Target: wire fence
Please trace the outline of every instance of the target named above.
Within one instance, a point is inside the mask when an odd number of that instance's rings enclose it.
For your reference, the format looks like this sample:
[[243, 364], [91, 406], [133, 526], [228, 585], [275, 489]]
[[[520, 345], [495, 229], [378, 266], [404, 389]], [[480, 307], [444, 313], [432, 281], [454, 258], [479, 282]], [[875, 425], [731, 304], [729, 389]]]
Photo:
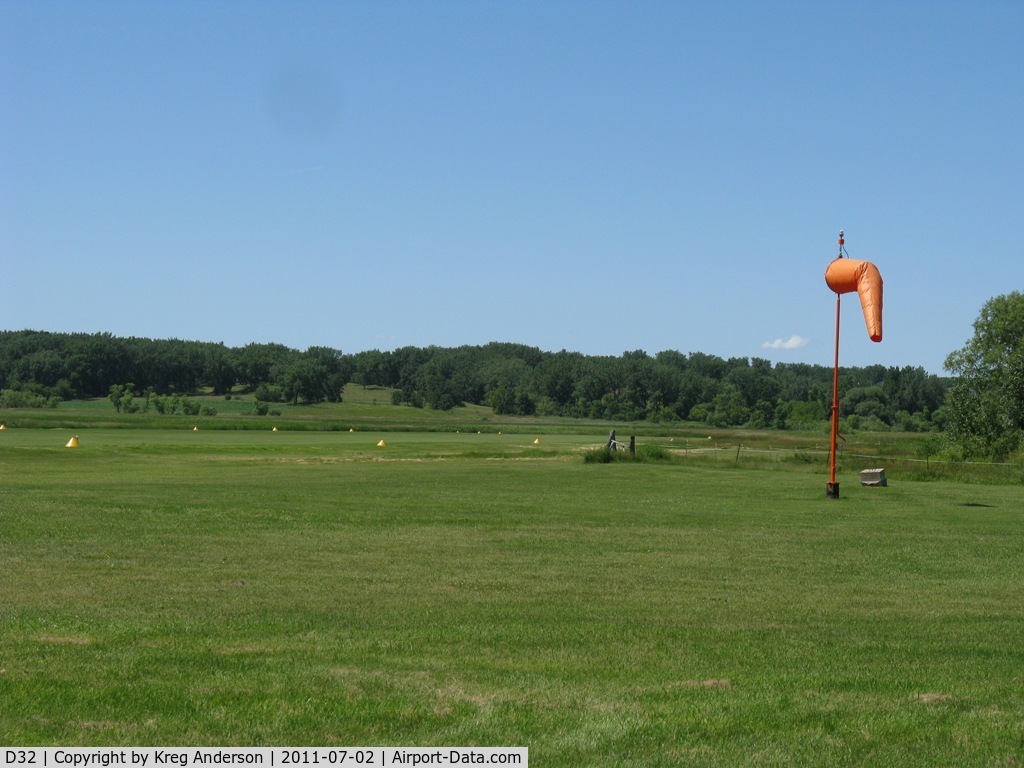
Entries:
[[[910, 479], [950, 479], [971, 482], [992, 482], [1024, 484], [1024, 461], [1007, 462], [955, 460], [928, 456], [923, 458], [872, 453], [851, 452], [840, 449], [837, 454], [840, 472], [857, 471], [869, 468], [884, 468], [892, 478], [903, 476]], [[705, 446], [698, 444], [660, 443], [662, 447], [683, 458], [704, 459], [718, 462], [727, 461], [741, 464], [744, 459], [766, 463], [795, 463], [808, 465], [827, 464], [830, 450], [823, 447], [752, 448], [739, 444], [732, 446]]]

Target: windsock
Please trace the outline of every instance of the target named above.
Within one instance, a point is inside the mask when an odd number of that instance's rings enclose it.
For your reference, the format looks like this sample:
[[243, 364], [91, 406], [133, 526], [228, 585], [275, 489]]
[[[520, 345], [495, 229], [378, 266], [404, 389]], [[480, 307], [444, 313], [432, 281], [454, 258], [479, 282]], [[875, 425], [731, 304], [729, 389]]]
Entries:
[[870, 339], [875, 342], [882, 341], [882, 308], [883, 282], [877, 267], [870, 262], [843, 258], [837, 258], [830, 263], [825, 273], [826, 282], [829, 288], [838, 294], [849, 293], [855, 291], [859, 294], [860, 301]]

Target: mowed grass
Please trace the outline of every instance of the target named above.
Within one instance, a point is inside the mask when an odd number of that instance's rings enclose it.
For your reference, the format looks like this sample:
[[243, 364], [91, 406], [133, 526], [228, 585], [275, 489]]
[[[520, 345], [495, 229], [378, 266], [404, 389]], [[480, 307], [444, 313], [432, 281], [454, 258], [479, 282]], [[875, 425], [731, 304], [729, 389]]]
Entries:
[[1018, 486], [896, 482], [883, 489], [860, 488], [853, 474], [842, 478], [842, 499], [824, 499], [824, 475], [681, 463], [583, 464], [580, 450], [602, 443], [602, 435], [395, 434], [130, 430], [82, 430], [80, 449], [65, 449], [66, 431], [11, 429], [0, 435], [0, 745], [527, 745], [533, 764], [549, 766], [802, 765], [1020, 765], [1024, 760], [1024, 491]]

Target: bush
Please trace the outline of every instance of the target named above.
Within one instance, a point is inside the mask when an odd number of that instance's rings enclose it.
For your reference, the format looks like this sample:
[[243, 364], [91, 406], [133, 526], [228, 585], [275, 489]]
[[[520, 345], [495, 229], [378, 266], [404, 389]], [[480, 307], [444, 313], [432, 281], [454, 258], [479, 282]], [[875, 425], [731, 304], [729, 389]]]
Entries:
[[69, 401], [74, 399], [75, 395], [75, 391], [70, 382], [66, 379], [60, 379], [51, 391], [51, 396], [55, 396], [64, 401]]
[[439, 397], [436, 402], [432, 404], [432, 410], [451, 411], [456, 407], [455, 399], [448, 393], [442, 393]]
[[587, 451], [583, 454], [584, 463], [610, 463], [615, 460], [615, 453], [606, 447], [594, 449]]
[[259, 401], [274, 403], [285, 402], [285, 396], [283, 388], [277, 385], [269, 385], [265, 383], [261, 383], [256, 388], [254, 392], [254, 398]]
[[52, 396], [48, 399], [42, 395], [20, 390], [8, 390], [0, 391], [0, 407], [7, 408], [38, 408], [51, 407], [55, 408], [59, 402], [59, 398]]
[[152, 395], [150, 398], [151, 405], [160, 415], [174, 415], [177, 411], [180, 405], [180, 399], [178, 395], [171, 396], [159, 395]]
[[610, 463], [619, 461], [643, 463], [653, 461], [668, 461], [672, 460], [672, 454], [666, 449], [661, 446], [653, 444], [637, 445], [635, 455], [623, 450], [612, 450], [606, 447], [591, 449], [583, 454], [584, 463]]
[[653, 444], [644, 444], [636, 447], [636, 455], [635, 459], [638, 461], [666, 461], [671, 460], [672, 454], [666, 449], [659, 445]]

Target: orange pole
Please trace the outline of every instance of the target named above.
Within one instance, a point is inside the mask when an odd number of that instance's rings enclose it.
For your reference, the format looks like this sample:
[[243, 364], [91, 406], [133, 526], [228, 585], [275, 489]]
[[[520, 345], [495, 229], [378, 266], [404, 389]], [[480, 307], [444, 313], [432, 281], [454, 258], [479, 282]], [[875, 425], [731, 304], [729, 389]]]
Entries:
[[[830, 474], [826, 489], [826, 498], [839, 498], [839, 485], [836, 479], [836, 466], [839, 414], [839, 353], [840, 305], [841, 291], [836, 290], [835, 352], [834, 357], [833, 386], [831, 418], [830, 467]], [[839, 251], [837, 259], [843, 258], [844, 232], [840, 230], [838, 238]]]
[[829, 480], [826, 490], [826, 497], [831, 498], [839, 498], [839, 485], [836, 479], [836, 469], [839, 411], [839, 337], [840, 315], [840, 295], [837, 293], [836, 306], [835, 339], [835, 347], [831, 417], [830, 468]]

